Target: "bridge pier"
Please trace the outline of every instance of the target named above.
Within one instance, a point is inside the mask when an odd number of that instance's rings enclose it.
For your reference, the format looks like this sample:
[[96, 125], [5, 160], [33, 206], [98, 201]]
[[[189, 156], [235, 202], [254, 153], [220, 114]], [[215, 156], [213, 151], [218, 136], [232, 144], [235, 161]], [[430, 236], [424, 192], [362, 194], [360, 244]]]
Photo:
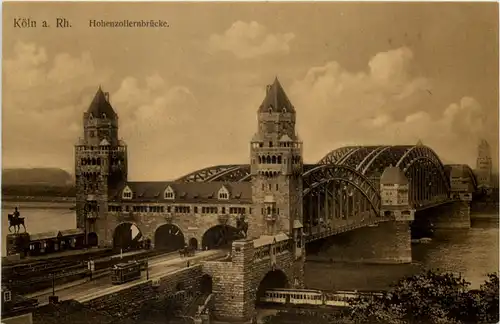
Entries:
[[448, 204], [438, 206], [429, 210], [423, 211], [430, 214], [430, 218], [433, 224], [435, 229], [468, 229], [471, 227], [470, 212], [470, 201], [455, 201]]
[[310, 247], [307, 252], [307, 259], [311, 261], [350, 262], [361, 263], [384, 264], [392, 264], [411, 263], [412, 259], [411, 250], [411, 242], [410, 223], [407, 221], [386, 221], [371, 227], [366, 227], [340, 234], [315, 242], [310, 243]]

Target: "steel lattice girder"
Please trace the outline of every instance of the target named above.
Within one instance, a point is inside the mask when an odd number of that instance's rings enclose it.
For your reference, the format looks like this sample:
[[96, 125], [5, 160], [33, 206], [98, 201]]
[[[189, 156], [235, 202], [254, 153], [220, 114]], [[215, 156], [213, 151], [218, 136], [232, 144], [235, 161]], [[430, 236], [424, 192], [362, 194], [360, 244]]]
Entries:
[[367, 178], [353, 168], [341, 165], [323, 164], [305, 172], [303, 176], [303, 196], [313, 194], [316, 189], [322, 188], [332, 181], [339, 181], [346, 182], [352, 185], [361, 192], [370, 203], [373, 210], [378, 214], [380, 210], [380, 203], [381, 201], [379, 192]]
[[218, 173], [211, 177], [206, 180], [206, 182], [218, 181], [233, 182], [238, 182], [250, 175], [250, 165], [238, 165], [221, 172]]
[[175, 181], [182, 182], [204, 182], [213, 177], [229, 170], [233, 170], [237, 167], [240, 167], [240, 165], [219, 165], [217, 166], [213, 166], [192, 172], [180, 178]]
[[476, 176], [470, 166], [465, 164], [448, 164], [444, 166], [446, 167], [453, 168], [459, 168], [463, 170], [464, 168], [471, 180], [474, 190], [477, 191], [478, 189], [478, 185]]
[[[440, 179], [445, 186], [447, 192], [450, 192], [451, 190], [449, 178], [446, 174], [445, 168], [441, 161], [437, 155], [433, 150], [428, 147], [424, 146], [414, 146], [403, 155], [395, 166], [399, 167], [406, 175], [411, 167], [422, 161], [429, 161], [434, 167], [437, 172]], [[426, 168], [425, 166], [415, 166], [420, 167]]]
[[334, 150], [330, 152], [321, 159], [318, 163], [319, 164], [338, 164], [339, 161], [348, 154], [353, 151], [360, 147], [358, 146], [348, 146], [346, 147], [342, 147]]

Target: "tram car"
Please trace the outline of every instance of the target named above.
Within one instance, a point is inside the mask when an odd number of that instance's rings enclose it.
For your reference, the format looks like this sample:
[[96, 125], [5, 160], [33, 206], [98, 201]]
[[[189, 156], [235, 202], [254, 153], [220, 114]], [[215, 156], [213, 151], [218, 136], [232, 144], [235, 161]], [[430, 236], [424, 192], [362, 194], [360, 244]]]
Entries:
[[302, 304], [313, 305], [323, 305], [323, 294], [320, 290], [304, 289], [270, 289], [266, 290], [262, 297], [260, 298], [260, 302], [264, 303], [285, 304], [289, 303], [298, 305]]
[[114, 265], [112, 269], [111, 280], [113, 285], [121, 284], [141, 278], [141, 263], [134, 261], [130, 261], [126, 263], [121, 263]]
[[311, 305], [320, 306], [347, 307], [349, 306], [349, 301], [358, 297], [369, 297], [382, 296], [383, 292], [369, 292], [347, 291], [325, 292], [319, 290], [307, 289], [268, 289], [258, 301], [262, 303], [277, 304]]

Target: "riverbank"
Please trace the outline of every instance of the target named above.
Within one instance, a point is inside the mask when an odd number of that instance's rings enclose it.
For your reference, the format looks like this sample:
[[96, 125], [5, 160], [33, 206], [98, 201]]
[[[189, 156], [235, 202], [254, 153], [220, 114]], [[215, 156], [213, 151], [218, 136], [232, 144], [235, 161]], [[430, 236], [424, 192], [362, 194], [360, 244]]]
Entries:
[[2, 197], [2, 209], [12, 210], [16, 207], [22, 210], [23, 209], [70, 209], [75, 207], [75, 198], [71, 197], [33, 197], [33, 199], [19, 199], [16, 197], [10, 197], [7, 200], [6, 197]]

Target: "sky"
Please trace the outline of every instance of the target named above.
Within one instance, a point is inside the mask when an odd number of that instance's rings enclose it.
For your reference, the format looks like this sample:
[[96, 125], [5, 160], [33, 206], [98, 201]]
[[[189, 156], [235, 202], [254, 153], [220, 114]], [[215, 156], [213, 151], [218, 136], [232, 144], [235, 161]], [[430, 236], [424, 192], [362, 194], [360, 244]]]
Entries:
[[[74, 145], [82, 135], [82, 118], [99, 86], [110, 93], [110, 102], [119, 116], [120, 136], [128, 145], [130, 180], [169, 180], [211, 165], [249, 163], [249, 143], [257, 128], [257, 110], [265, 95], [265, 88], [277, 76], [297, 111], [297, 131], [304, 144], [304, 163], [315, 163], [332, 150], [347, 145], [413, 145], [419, 141], [435, 150], [444, 163], [463, 163], [475, 167], [479, 139], [486, 139], [491, 145], [495, 169], [498, 164], [498, 3], [493, 3], [128, 3], [64, 3], [3, 3], [2, 167], [58, 167], [74, 172]], [[90, 20], [124, 20], [168, 20], [169, 28], [90, 28]], [[19, 17], [38, 21], [37, 28], [16, 28], [13, 21]], [[66, 18], [72, 27], [55, 29], [56, 18]], [[46, 20], [51, 27], [41, 28], [41, 20]]]

